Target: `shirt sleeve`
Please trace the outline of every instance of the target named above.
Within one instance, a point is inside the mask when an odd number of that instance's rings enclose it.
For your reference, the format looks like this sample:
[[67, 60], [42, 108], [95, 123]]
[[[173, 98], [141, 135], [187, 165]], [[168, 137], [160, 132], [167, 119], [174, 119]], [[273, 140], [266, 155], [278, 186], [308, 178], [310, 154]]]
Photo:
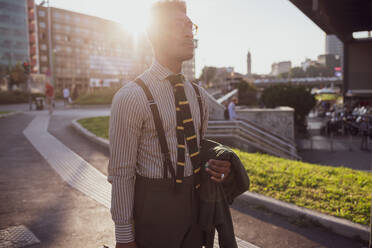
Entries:
[[112, 218], [115, 224], [115, 232], [116, 242], [121, 243], [128, 243], [135, 240], [133, 228], [133, 210], [134, 196], [135, 174], [135, 169], [137, 161], [137, 154], [143, 118], [141, 106], [136, 99], [139, 95], [129, 87], [122, 87], [115, 95], [112, 104], [109, 131], [110, 157], [108, 167], [108, 181], [112, 184], [111, 201], [111, 212]]
[[206, 132], [208, 127], [209, 115], [209, 100], [204, 88], [200, 87], [199, 86], [199, 90], [201, 93], [203, 109], [204, 113], [203, 111], [202, 129], [203, 136]]
[[230, 120], [234, 120], [236, 119], [235, 106], [232, 102], [228, 105], [229, 116]]

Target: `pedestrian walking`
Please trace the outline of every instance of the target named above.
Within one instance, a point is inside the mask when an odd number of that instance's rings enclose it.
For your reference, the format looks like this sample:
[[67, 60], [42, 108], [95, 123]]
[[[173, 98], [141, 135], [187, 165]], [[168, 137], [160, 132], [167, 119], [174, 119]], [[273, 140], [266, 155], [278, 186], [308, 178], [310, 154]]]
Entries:
[[229, 119], [232, 120], [237, 120], [237, 117], [235, 109], [236, 109], [236, 105], [238, 104], [238, 100], [237, 97], [233, 97], [231, 102], [229, 103], [228, 107]]
[[369, 127], [368, 118], [363, 116], [362, 121], [359, 127], [360, 128], [360, 132], [362, 137], [361, 138], [361, 150], [368, 150], [368, 135]]
[[48, 81], [45, 86], [46, 103], [48, 106], [49, 115], [52, 115], [54, 107], [54, 88]]
[[[108, 181], [112, 183], [111, 214], [115, 225], [116, 247], [163, 248], [202, 248], [203, 233], [198, 223], [198, 189], [201, 184], [195, 184], [197, 176], [200, 171], [200, 129], [206, 132], [209, 113], [206, 99], [207, 95], [204, 89], [195, 85], [201, 94], [199, 99], [194, 87], [181, 73], [182, 63], [192, 58], [194, 54], [194, 33], [197, 27], [186, 14], [186, 4], [182, 1], [163, 1], [154, 4], [151, 10], [152, 23], [146, 32], [152, 45], [155, 57], [151, 66], [133, 82], [129, 82], [116, 93], [112, 102], [109, 133], [110, 155], [108, 170]], [[223, 182], [229, 177], [231, 162], [226, 160], [217, 160], [209, 163], [206, 171], [217, 184]]]
[[70, 92], [69, 88], [67, 87], [66, 86], [63, 90], [64, 104], [65, 107], [69, 104]]

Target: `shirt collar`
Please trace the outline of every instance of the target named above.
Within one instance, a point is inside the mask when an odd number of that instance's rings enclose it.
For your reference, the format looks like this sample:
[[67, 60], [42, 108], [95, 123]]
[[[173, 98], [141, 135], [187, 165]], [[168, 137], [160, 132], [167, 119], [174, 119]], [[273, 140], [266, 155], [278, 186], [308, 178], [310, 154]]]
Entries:
[[174, 74], [171, 70], [166, 67], [162, 65], [155, 59], [154, 59], [152, 64], [150, 68], [150, 72], [154, 75], [160, 80], [164, 80], [169, 76]]

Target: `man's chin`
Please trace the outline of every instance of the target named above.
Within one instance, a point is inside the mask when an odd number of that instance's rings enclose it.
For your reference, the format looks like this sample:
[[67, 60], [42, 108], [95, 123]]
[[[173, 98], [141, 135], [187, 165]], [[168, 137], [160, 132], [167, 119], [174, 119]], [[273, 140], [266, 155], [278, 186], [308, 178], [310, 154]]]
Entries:
[[186, 54], [183, 56], [182, 57], [182, 61], [192, 60], [191, 59], [193, 58], [194, 54], [193, 52]]

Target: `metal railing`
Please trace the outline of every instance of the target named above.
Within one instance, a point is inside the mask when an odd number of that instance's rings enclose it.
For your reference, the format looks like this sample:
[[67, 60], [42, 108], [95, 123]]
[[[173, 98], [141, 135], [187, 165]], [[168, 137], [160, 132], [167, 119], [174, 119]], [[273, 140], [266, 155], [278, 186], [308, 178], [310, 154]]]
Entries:
[[275, 136], [243, 121], [209, 121], [208, 129], [206, 133], [206, 138], [232, 138], [238, 140], [238, 141], [255, 148], [258, 150], [277, 156], [290, 159], [296, 159], [300, 160], [302, 158], [297, 154], [297, 150], [294, 144], [293, 144]]

